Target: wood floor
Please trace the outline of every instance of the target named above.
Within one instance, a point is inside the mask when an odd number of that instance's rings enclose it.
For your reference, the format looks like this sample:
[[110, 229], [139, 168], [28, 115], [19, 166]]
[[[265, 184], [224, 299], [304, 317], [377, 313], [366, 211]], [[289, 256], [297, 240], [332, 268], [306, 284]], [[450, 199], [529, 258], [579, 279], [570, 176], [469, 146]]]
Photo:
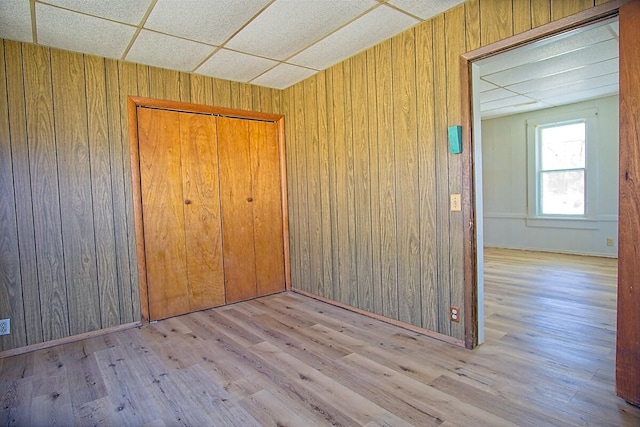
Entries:
[[472, 352], [295, 294], [282, 294], [174, 318], [137, 328], [0, 360], [0, 425], [213, 426], [409, 425], [476, 426], [556, 426], [561, 425], [640, 426], [640, 410], [614, 396], [615, 286], [616, 260], [501, 250], [486, 250], [486, 343]]

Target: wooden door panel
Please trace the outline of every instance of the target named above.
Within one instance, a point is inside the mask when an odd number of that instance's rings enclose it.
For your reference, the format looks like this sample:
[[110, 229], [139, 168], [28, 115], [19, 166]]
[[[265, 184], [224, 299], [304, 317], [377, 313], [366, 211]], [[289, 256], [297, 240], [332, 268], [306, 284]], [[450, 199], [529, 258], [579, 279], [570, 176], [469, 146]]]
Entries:
[[248, 121], [244, 120], [224, 117], [218, 117], [218, 141], [223, 238], [223, 245], [226, 299], [228, 303], [251, 298], [256, 296], [256, 279], [253, 228], [252, 197]]
[[280, 162], [277, 127], [276, 123], [268, 122], [250, 121], [249, 126], [249, 133], [251, 145], [251, 174], [253, 178], [253, 210], [257, 289], [257, 295], [265, 295], [285, 290], [284, 267], [284, 254], [281, 189]]
[[179, 123], [179, 113], [167, 111], [138, 108], [138, 129], [143, 226], [144, 232], [150, 319], [155, 320], [186, 313], [189, 309], [186, 276], [186, 249], [185, 245], [181, 163]]
[[180, 113], [180, 138], [182, 146], [182, 154], [184, 210], [188, 281], [188, 292], [191, 312], [221, 305], [225, 303], [220, 214], [216, 120], [213, 116], [198, 114]]

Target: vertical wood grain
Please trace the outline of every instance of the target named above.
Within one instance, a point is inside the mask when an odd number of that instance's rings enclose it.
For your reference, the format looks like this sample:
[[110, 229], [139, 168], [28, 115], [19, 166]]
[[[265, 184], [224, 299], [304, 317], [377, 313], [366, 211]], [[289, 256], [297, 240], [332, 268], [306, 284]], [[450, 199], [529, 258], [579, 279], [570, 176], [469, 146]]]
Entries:
[[222, 211], [223, 245], [226, 301], [229, 303], [254, 297], [257, 293], [256, 284], [255, 253], [253, 227], [252, 184], [248, 122], [244, 120], [224, 117], [218, 117], [218, 141], [221, 205]]
[[[189, 311], [201, 310], [224, 304], [225, 300], [224, 289], [224, 278], [222, 253], [221, 216], [219, 189], [216, 118], [208, 115], [179, 113], [179, 138], [181, 162], [181, 170], [182, 196], [185, 201], [183, 206], [186, 259], [186, 271], [188, 286]], [[191, 201], [187, 206], [186, 200]]]
[[335, 103], [334, 96], [333, 69], [337, 66], [333, 66], [325, 71], [327, 112], [327, 134], [328, 172], [329, 176], [328, 185], [329, 198], [328, 213], [331, 223], [331, 272], [332, 280], [328, 285], [327, 293], [330, 294], [332, 299], [337, 300], [339, 293], [339, 241], [337, 215], [337, 191], [336, 152]]
[[298, 242], [296, 222], [297, 220], [297, 194], [296, 189], [297, 171], [295, 167], [295, 145], [296, 141], [295, 134], [295, 100], [292, 87], [283, 92], [282, 101], [282, 114], [286, 117], [285, 128], [285, 136], [287, 144], [286, 162], [287, 172], [287, 183], [286, 188], [289, 205], [288, 213], [290, 256], [291, 284], [294, 289], [301, 286], [300, 276]]
[[[20, 259], [15, 197], [14, 192], [12, 159], [11, 152], [11, 140], [9, 127], [8, 100], [6, 85], [0, 85], [0, 312], [3, 318], [12, 318], [12, 324], [11, 335], [0, 336], [0, 350], [8, 349], [26, 345], [27, 339], [22, 290], [22, 280], [20, 272]], [[5, 69], [5, 53], [4, 44], [0, 42], [0, 82], [6, 81]]]
[[150, 77], [149, 75], [150, 71], [150, 67], [146, 65], [138, 64], [136, 65], [137, 77], [137, 85], [138, 89], [137, 93], [139, 96], [150, 97]]
[[190, 311], [188, 285], [185, 232], [184, 204], [180, 135], [180, 113], [161, 110], [138, 108], [138, 134], [142, 204], [145, 244], [146, 274], [148, 290], [150, 321], [186, 313]]
[[319, 196], [320, 208], [320, 225], [322, 253], [321, 254], [322, 276], [322, 283], [321, 296], [328, 298], [332, 298], [333, 280], [332, 257], [333, 246], [332, 239], [331, 211], [330, 202], [330, 179], [328, 130], [327, 100], [326, 72], [323, 71], [318, 74], [316, 81], [316, 90], [318, 126], [318, 136], [319, 176], [319, 182], [321, 186], [321, 191]]
[[[447, 126], [447, 109], [441, 107], [447, 105], [447, 84], [445, 22], [445, 15], [440, 15], [433, 20], [433, 25], [434, 95], [435, 114], [434, 118], [435, 134], [436, 190], [436, 220], [437, 266], [438, 332], [450, 335], [449, 306], [451, 286], [449, 281], [450, 269], [449, 257], [450, 245], [449, 202], [449, 172]], [[457, 78], [457, 74], [451, 78]]]
[[514, 34], [518, 34], [525, 31], [530, 30], [532, 25], [531, 10], [531, 0], [513, 0], [513, 30]]
[[120, 323], [128, 323], [133, 321], [132, 296], [131, 285], [131, 276], [137, 274], [137, 270], [132, 268], [129, 257], [125, 193], [125, 173], [124, 164], [128, 157], [124, 153], [128, 154], [130, 150], [123, 151], [123, 141], [120, 103], [123, 102], [120, 89], [119, 68], [119, 62], [112, 60], [105, 60], [107, 97], [108, 134], [110, 159], [111, 179], [114, 231], [114, 238], [117, 249], [116, 253], [119, 307]]
[[215, 96], [215, 105], [223, 107], [232, 107], [231, 94], [231, 82], [225, 80], [217, 79], [213, 79], [213, 85]]
[[281, 192], [280, 157], [277, 126], [276, 122], [248, 121], [249, 131], [250, 147], [253, 206], [253, 233], [255, 249], [256, 297], [283, 291], [285, 287], [285, 283], [283, 235], [283, 217]]
[[594, 0], [551, 0], [551, 20], [554, 21], [565, 17], [582, 11], [594, 6]]
[[418, 146], [419, 180], [420, 214], [420, 252], [422, 269], [421, 274], [421, 326], [429, 330], [438, 330], [438, 297], [437, 293], [438, 273], [437, 266], [438, 242], [436, 238], [436, 206], [437, 194], [436, 190], [435, 135], [434, 116], [435, 112], [434, 99], [434, 83], [433, 34], [433, 23], [429, 21], [416, 27], [416, 45], [421, 47], [417, 49], [416, 58], [417, 112]]
[[21, 196], [15, 198], [15, 203], [20, 263], [20, 270], [27, 344], [35, 344], [44, 341], [43, 332], [41, 306], [36, 256], [34, 217], [32, 199], [32, 190], [28, 141], [23, 67], [22, 44], [11, 41], [4, 41], [6, 74], [7, 102], [11, 143], [11, 153], [14, 193]]
[[480, 26], [481, 42], [482, 46], [504, 39], [513, 35], [513, 21], [512, 0], [493, 0], [489, 1], [481, 1], [480, 6]]
[[[321, 202], [320, 163], [318, 125], [318, 113], [313, 113], [305, 116], [305, 132], [304, 146], [305, 182], [306, 186], [304, 190], [307, 195], [307, 216], [304, 220], [308, 225], [307, 231], [308, 235], [309, 254], [308, 265], [309, 281], [308, 285], [309, 291], [317, 295], [322, 295], [324, 291], [323, 258], [322, 223], [321, 217], [322, 211]], [[318, 103], [316, 83], [317, 75], [305, 80], [301, 87], [304, 91], [304, 112], [314, 112], [317, 108]]]
[[399, 305], [398, 320], [413, 324], [421, 324], [420, 263], [419, 208], [418, 162], [416, 105], [415, 44], [415, 31], [407, 31], [392, 39], [393, 64], [394, 100], [396, 187], [397, 194], [396, 207], [398, 238], [398, 299]]
[[532, 25], [532, 29], [548, 23], [551, 21], [551, 0], [531, 0], [531, 7]]
[[640, 249], [637, 242], [640, 237], [640, 76], [637, 71], [640, 64], [640, 34], [637, 27], [640, 17], [640, 0], [636, 0], [621, 6], [619, 19], [620, 33], [620, 137], [619, 176], [618, 277], [616, 365], [616, 394], [635, 405], [640, 405], [640, 365], [637, 358], [640, 353], [640, 287], [638, 286]]
[[[460, 69], [460, 55], [465, 52], [465, 38], [460, 29], [460, 22], [464, 22], [464, 6], [458, 6], [445, 13], [446, 64], [447, 72], [447, 126], [454, 126], [461, 125], [461, 93], [459, 73]], [[450, 243], [449, 254], [450, 264], [449, 268], [450, 272], [449, 279], [451, 291], [450, 296], [450, 304], [459, 307], [464, 307], [464, 247], [463, 232], [465, 226], [461, 212], [450, 212]], [[465, 197], [462, 179], [462, 156], [449, 154], [449, 189], [451, 193], [461, 194]], [[460, 313], [460, 322], [451, 322], [451, 333], [454, 338], [464, 339], [464, 324], [466, 314], [463, 309]]]
[[358, 305], [357, 253], [355, 199], [354, 153], [353, 138], [354, 122], [351, 83], [351, 77], [352, 73], [351, 62], [348, 60], [343, 62], [343, 69], [344, 75], [343, 82], [346, 99], [344, 111], [344, 129], [345, 164], [346, 168], [344, 177], [346, 186], [346, 195], [343, 220], [347, 225], [347, 241], [346, 252], [344, 252], [347, 276], [345, 276], [347, 288], [346, 293], [348, 296], [348, 303], [354, 306]]
[[379, 161], [379, 188], [380, 208], [380, 224], [381, 282], [384, 286], [382, 295], [383, 309], [383, 315], [394, 319], [398, 319], [398, 263], [396, 217], [396, 175], [394, 149], [394, 133], [393, 94], [391, 44], [389, 39], [376, 46], [375, 51], [378, 65], [376, 74], [377, 90], [378, 157]]
[[351, 92], [353, 115], [353, 138], [355, 221], [357, 290], [358, 294], [357, 299], [359, 307], [368, 311], [373, 311], [374, 307], [373, 282], [371, 215], [371, 191], [370, 156], [369, 149], [370, 145], [368, 111], [367, 70], [367, 53], [363, 52], [351, 58]]
[[110, 154], [108, 132], [108, 124], [105, 62], [103, 58], [91, 56], [85, 56], [85, 65], [87, 104], [87, 127], [91, 168], [92, 200], [94, 219], [96, 255], [101, 323], [103, 328], [120, 325], [119, 315], [120, 311], [118, 292], [117, 263], [116, 255], [117, 249], [114, 232]]
[[213, 88], [213, 79], [200, 75], [192, 75], [190, 81], [190, 94], [191, 102], [198, 104], [210, 105], [214, 105]]
[[[120, 293], [122, 299], [121, 306], [121, 322], [128, 323], [140, 319], [139, 292], [139, 287], [136, 272], [138, 268], [137, 264], [134, 216], [132, 203], [133, 199], [131, 172], [131, 167], [127, 154], [129, 150], [128, 105], [128, 96], [138, 95], [137, 65], [118, 61], [118, 92], [120, 96], [120, 101], [118, 105], [120, 120], [120, 147], [116, 148], [122, 164], [115, 167], [122, 167], [123, 181], [123, 194], [118, 196], [123, 198], [118, 201], [123, 203], [124, 211], [122, 216], [118, 216], [119, 223], [116, 227], [122, 227], [119, 231], [126, 243], [125, 247], [119, 246], [121, 251], [126, 253], [128, 261], [129, 269], [129, 276], [123, 275], [123, 287]], [[172, 86], [174, 82], [167, 82], [167, 86]]]
[[299, 83], [293, 87], [293, 92], [295, 100], [294, 107], [294, 117], [295, 122], [294, 127], [295, 143], [290, 147], [294, 154], [296, 175], [296, 179], [294, 183], [294, 196], [297, 201], [296, 220], [294, 223], [295, 233], [298, 237], [298, 267], [300, 274], [305, 274], [304, 281], [300, 285], [308, 289], [312, 284], [308, 274], [310, 266], [310, 247], [308, 213], [308, 190], [307, 188], [309, 177], [306, 163], [307, 159], [306, 153], [307, 149], [305, 126], [305, 108], [303, 84]]
[[91, 179], [87, 126], [85, 81], [83, 56], [65, 51], [52, 50], [53, 100], [55, 108], [55, 124], [56, 150], [59, 173], [62, 234], [69, 314], [70, 333], [74, 335], [98, 329], [101, 325], [96, 255], [95, 233], [93, 223], [93, 213]]
[[23, 61], [29, 152], [34, 218], [36, 257], [38, 261], [38, 277], [40, 300], [46, 302], [41, 306], [44, 341], [68, 336], [70, 332], [64, 265], [58, 177], [54, 128], [50, 52], [47, 48], [23, 44]]
[[191, 74], [183, 72], [179, 72], [178, 75], [179, 90], [180, 90], [179, 100], [182, 102], [191, 102], [191, 82], [190, 84]]
[[480, 0], [469, 0], [464, 3], [465, 9], [465, 28], [466, 42], [469, 50], [480, 48], [481, 39], [480, 34]]
[[380, 224], [380, 203], [378, 143], [377, 100], [376, 70], [377, 65], [375, 48], [371, 48], [366, 51], [367, 106], [368, 138], [370, 183], [371, 225], [371, 246], [372, 280], [371, 291], [372, 305], [371, 310], [377, 314], [383, 314], [383, 290], [380, 247], [381, 243]]

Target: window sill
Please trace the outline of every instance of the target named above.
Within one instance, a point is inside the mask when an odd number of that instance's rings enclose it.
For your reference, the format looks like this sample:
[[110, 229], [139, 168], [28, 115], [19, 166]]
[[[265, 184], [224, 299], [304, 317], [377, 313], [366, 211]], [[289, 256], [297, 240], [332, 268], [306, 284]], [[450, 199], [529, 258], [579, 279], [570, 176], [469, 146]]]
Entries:
[[583, 218], [573, 218], [551, 217], [528, 217], [525, 224], [529, 227], [558, 228], [589, 229], [594, 230], [600, 229], [598, 220]]

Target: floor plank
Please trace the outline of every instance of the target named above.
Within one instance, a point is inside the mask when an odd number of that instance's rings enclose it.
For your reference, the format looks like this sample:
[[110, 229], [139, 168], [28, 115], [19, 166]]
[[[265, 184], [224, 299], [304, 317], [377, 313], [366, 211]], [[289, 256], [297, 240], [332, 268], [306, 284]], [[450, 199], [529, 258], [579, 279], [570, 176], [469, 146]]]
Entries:
[[160, 321], [144, 326], [0, 360], [0, 425], [95, 425], [168, 426], [179, 425], [306, 426], [335, 425], [398, 426], [512, 425], [525, 426], [585, 425], [614, 426], [640, 425], [640, 411], [614, 395], [616, 287], [616, 260], [487, 248], [485, 254], [486, 342], [473, 352], [293, 293], [284, 293]]

